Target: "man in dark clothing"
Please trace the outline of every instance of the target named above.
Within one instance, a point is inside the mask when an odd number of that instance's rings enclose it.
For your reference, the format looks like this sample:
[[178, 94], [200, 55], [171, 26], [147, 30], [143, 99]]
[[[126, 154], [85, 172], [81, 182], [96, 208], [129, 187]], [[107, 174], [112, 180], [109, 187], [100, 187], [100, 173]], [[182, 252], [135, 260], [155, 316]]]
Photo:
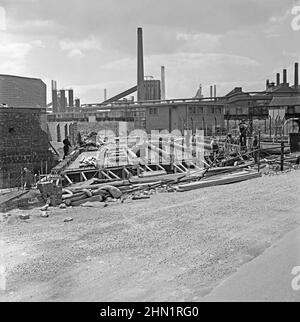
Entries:
[[67, 136], [63, 141], [64, 147], [63, 146], [64, 152], [63, 160], [64, 158], [65, 160], [65, 158], [69, 153], [69, 147], [71, 147], [71, 144]]
[[259, 142], [257, 134], [256, 136], [255, 134], [252, 148], [254, 152], [253, 151], [253, 155], [255, 162], [256, 164], [258, 160], [258, 151], [257, 151], [259, 147]]
[[213, 154], [213, 160], [215, 160], [216, 159], [219, 152], [219, 146], [215, 138], [213, 138], [211, 142], [211, 147]]
[[246, 138], [247, 130], [247, 126], [244, 120], [239, 124], [240, 136], [240, 143], [242, 147], [245, 147], [246, 145]]

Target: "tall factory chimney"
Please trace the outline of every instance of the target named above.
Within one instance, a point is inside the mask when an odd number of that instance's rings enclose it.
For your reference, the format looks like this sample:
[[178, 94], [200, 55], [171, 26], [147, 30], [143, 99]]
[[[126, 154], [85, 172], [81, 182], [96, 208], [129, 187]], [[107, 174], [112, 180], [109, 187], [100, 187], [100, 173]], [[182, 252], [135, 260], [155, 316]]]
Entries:
[[165, 90], [165, 66], [161, 66], [161, 100], [165, 100], [166, 99]]
[[217, 87], [218, 86], [214, 85], [214, 96], [215, 100], [217, 96]]
[[57, 88], [56, 81], [52, 80], [51, 82], [52, 92], [52, 109], [53, 113], [57, 113], [58, 111], [58, 105]]
[[210, 86], [210, 97], [212, 100], [213, 96], [213, 86]]
[[298, 80], [299, 67], [297, 61], [295, 64], [294, 77], [294, 85], [296, 89], [299, 85], [299, 78]]
[[279, 86], [280, 84], [280, 73], [277, 73], [276, 76], [276, 85]]
[[285, 69], [283, 69], [283, 84], [287, 84], [287, 70]]
[[74, 106], [74, 93], [73, 89], [69, 89], [68, 92], [68, 100], [69, 104], [68, 104], [70, 108], [73, 108]]
[[60, 92], [60, 108], [61, 110], [59, 111], [63, 113], [66, 112], [66, 103], [65, 90], [61, 89]]
[[104, 92], [104, 101], [108, 100], [107, 99], [107, 90], [105, 87]]
[[144, 90], [145, 92], [144, 83], [144, 71], [143, 52], [143, 37], [142, 28], [138, 28], [137, 33], [137, 38], [138, 36], [137, 43], [137, 101], [141, 101], [145, 99]]

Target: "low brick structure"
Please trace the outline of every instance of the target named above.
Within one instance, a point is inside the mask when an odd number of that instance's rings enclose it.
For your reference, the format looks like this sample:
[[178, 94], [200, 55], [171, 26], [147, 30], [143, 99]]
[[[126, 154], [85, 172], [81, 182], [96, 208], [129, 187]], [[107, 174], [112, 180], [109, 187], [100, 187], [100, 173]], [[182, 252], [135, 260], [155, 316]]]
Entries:
[[38, 173], [42, 166], [44, 172], [46, 166], [50, 169], [53, 164], [53, 157], [48, 148], [48, 135], [45, 131], [44, 117], [45, 109], [40, 108], [0, 107], [0, 188], [6, 188], [20, 186], [22, 182], [22, 171], [25, 166], [33, 173]]
[[39, 182], [37, 186], [37, 187], [39, 190], [43, 199], [46, 203], [49, 202], [49, 205], [53, 206], [57, 206], [61, 204], [62, 200], [62, 187], [61, 185], [57, 185], [53, 182], [47, 182]]

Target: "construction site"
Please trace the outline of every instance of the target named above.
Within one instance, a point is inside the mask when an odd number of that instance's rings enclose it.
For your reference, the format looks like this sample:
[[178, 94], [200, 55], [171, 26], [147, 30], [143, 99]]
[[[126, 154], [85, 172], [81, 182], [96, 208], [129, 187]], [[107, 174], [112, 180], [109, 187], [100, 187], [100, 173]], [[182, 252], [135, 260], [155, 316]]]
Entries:
[[226, 278], [267, 250], [285, 234], [299, 226], [300, 94], [298, 75], [298, 62], [294, 63], [293, 84], [289, 83], [286, 68], [274, 75], [275, 81], [267, 80], [260, 92], [246, 92], [240, 87], [236, 87], [225, 96], [217, 96], [217, 85], [210, 85], [210, 94], [204, 97], [201, 84], [194, 97], [178, 99], [166, 98], [167, 69], [160, 65], [161, 79], [144, 76], [143, 29], [137, 28], [137, 84], [108, 99], [105, 88], [103, 102], [82, 104], [73, 89], [57, 89], [57, 80], [51, 82], [51, 102], [46, 101], [46, 85], [42, 80], [18, 76], [0, 75], [0, 170], [0, 206], [1, 254], [0, 301], [202, 301]]

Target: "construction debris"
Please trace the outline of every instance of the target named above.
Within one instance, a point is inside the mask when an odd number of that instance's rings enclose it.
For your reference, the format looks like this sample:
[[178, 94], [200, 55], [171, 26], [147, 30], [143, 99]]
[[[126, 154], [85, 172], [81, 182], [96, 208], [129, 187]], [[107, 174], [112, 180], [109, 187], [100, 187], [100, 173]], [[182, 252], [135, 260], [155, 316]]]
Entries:
[[[39, 210], [46, 212], [50, 206], [62, 209], [70, 207], [103, 203], [105, 208], [111, 202], [131, 200], [138, 200], [149, 199], [154, 193], [175, 193], [219, 185], [235, 183], [261, 177], [262, 173], [270, 175], [291, 171], [299, 167], [300, 160], [299, 155], [287, 154], [285, 149], [281, 148], [281, 155], [271, 154], [266, 146], [242, 150], [238, 145], [230, 144], [235, 148], [228, 152], [219, 140], [219, 149], [217, 153], [212, 151], [208, 142], [193, 142], [189, 148], [189, 152], [185, 152], [185, 159], [177, 161], [173, 157], [184, 150], [182, 138], [165, 137], [154, 137], [142, 144], [136, 138], [130, 143], [128, 138], [120, 138], [115, 142], [105, 142], [99, 147], [81, 147], [78, 151], [74, 151], [70, 154], [68, 162], [64, 161], [47, 176], [43, 178], [37, 183], [37, 187], [40, 192], [40, 196], [30, 196], [45, 203]], [[198, 145], [205, 149], [201, 162], [197, 162], [198, 155], [190, 157], [194, 145]], [[154, 164], [144, 155], [147, 148], [155, 152], [157, 157]], [[271, 149], [284, 147], [284, 144], [273, 145]], [[161, 146], [163, 142], [168, 143], [170, 148], [166, 149]], [[17, 197], [23, 193], [16, 193]]]
[[187, 191], [201, 188], [227, 184], [239, 182], [247, 180], [261, 177], [262, 175], [261, 173], [250, 171], [252, 172], [242, 171], [244, 172], [240, 172], [223, 176], [219, 178], [213, 179], [207, 179], [200, 181], [195, 182], [181, 185], [179, 185], [178, 191], [182, 192], [183, 191]]
[[69, 222], [73, 221], [73, 218], [71, 217], [67, 217], [69, 218], [65, 218], [64, 221], [65, 222]]
[[28, 215], [22, 214], [18, 217], [22, 220], [26, 220], [30, 219], [30, 216]]

